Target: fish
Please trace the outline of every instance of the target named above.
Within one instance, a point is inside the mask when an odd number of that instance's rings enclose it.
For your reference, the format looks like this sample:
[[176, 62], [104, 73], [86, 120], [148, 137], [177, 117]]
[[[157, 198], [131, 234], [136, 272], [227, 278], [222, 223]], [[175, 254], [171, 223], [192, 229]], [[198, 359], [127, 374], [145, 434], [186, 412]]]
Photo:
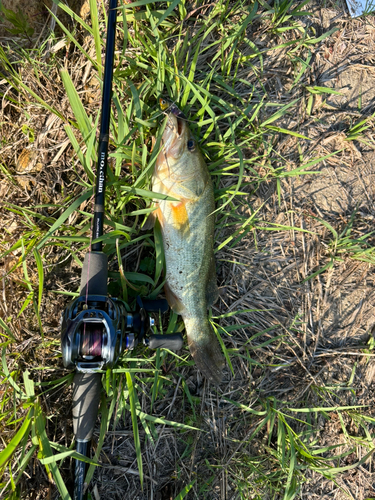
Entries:
[[218, 340], [209, 321], [207, 311], [219, 298], [213, 248], [214, 242], [214, 213], [215, 207], [213, 185], [208, 168], [186, 121], [174, 110], [168, 110], [167, 115], [167, 123], [162, 136], [162, 146], [157, 158], [152, 179], [152, 191], [172, 197], [179, 201], [158, 200], [152, 216], [160, 221], [166, 265], [166, 282], [164, 287], [167, 300], [172, 310], [181, 315], [184, 322], [190, 352], [198, 368], [207, 379], [217, 385], [221, 383], [224, 364], [224, 357]]

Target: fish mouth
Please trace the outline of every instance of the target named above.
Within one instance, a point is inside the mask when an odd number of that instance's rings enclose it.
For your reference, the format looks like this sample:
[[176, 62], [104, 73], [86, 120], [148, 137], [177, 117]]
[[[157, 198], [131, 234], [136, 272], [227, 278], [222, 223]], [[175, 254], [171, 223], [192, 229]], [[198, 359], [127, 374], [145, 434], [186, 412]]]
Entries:
[[181, 119], [177, 117], [177, 132], [178, 136], [181, 136], [183, 132], [184, 124], [183, 120], [181, 120]]
[[163, 145], [166, 155], [175, 157], [175, 158], [179, 157], [182, 153], [186, 142], [184, 138], [186, 134], [187, 128], [186, 124], [184, 120], [176, 116], [172, 113], [169, 113], [166, 127], [164, 131], [162, 141], [163, 141]]

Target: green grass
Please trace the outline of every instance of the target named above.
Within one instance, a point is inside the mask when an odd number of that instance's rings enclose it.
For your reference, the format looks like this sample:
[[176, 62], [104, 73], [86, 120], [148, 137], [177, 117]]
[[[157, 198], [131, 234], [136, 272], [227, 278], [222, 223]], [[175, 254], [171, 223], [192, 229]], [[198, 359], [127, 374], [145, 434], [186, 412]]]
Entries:
[[[311, 116], [314, 95], [335, 93], [334, 89], [306, 86], [303, 79], [310, 63], [310, 50], [333, 32], [319, 36], [298, 22], [309, 2], [277, 1], [273, 3], [218, 0], [201, 16], [186, 1], [154, 2], [141, 1], [119, 8], [111, 131], [111, 167], [108, 173], [105, 234], [101, 239], [111, 262], [110, 293], [124, 298], [132, 308], [136, 295], [154, 297], [162, 290], [164, 257], [158, 229], [154, 234], [139, 231], [157, 195], [150, 192], [150, 180], [160, 146], [164, 120], [156, 103], [162, 94], [177, 102], [183, 110], [207, 160], [214, 183], [217, 212], [216, 253], [239, 246], [244, 238], [252, 235], [255, 246], [260, 232], [305, 231], [300, 228], [267, 220], [261, 207], [254, 208], [252, 196], [273, 181], [276, 185], [278, 206], [282, 205], [284, 180], [316, 173], [314, 167], [335, 154], [303, 156], [293, 164], [277, 150], [278, 142], [287, 139], [300, 146], [311, 140], [296, 127], [288, 129], [285, 121], [303, 104]], [[5, 78], [10, 90], [0, 96], [23, 116], [23, 133], [32, 144], [37, 134], [29, 123], [29, 106], [55, 116], [70, 142], [75, 192], [62, 192], [57, 202], [29, 205], [6, 202], [4, 208], [23, 222], [20, 236], [5, 235], [1, 243], [1, 258], [9, 261], [6, 279], [23, 290], [19, 309], [0, 319], [3, 352], [1, 375], [0, 427], [4, 438], [0, 458], [2, 498], [23, 498], [24, 473], [37, 459], [64, 500], [70, 498], [65, 483], [68, 477], [67, 460], [76, 456], [72, 444], [63, 447], [50, 429], [59, 408], [45, 408], [44, 397], [59, 388], [66, 393], [73, 376], [62, 371], [58, 339], [49, 333], [43, 308], [53, 294], [75, 295], [78, 289], [79, 267], [90, 242], [91, 206], [97, 149], [98, 103], [92, 107], [85, 104], [82, 90], [77, 91], [77, 66], [90, 61], [93, 79], [101, 85], [104, 23], [103, 11], [97, 18], [95, 1], [90, 1], [92, 23], [88, 25], [61, 2], [54, 0], [77, 23], [74, 33], [57, 21], [68, 42], [71, 60], [58, 53], [45, 62], [42, 49], [15, 48], [11, 58], [0, 46], [0, 78]], [[252, 402], [245, 401], [241, 390], [234, 391], [230, 398], [218, 395], [222, 405], [233, 407], [226, 437], [234, 449], [225, 459], [206, 457], [204, 470], [199, 470], [197, 479], [180, 475], [184, 484], [175, 500], [185, 498], [195, 487], [199, 498], [207, 498], [217, 476], [225, 471], [241, 498], [279, 498], [285, 500], [296, 498], [309, 470], [332, 480], [351, 466], [340, 466], [341, 460], [358, 449], [359, 444], [369, 451], [353, 467], [364, 463], [373, 451], [371, 428], [373, 419], [364, 415], [364, 407], [341, 405], [339, 390], [334, 389], [328, 398], [325, 388], [311, 387], [324, 401], [312, 407], [302, 397], [295, 408], [289, 401], [252, 392]], [[130, 415], [140, 484], [144, 484], [142, 439], [155, 446], [161, 425], [170, 427], [187, 446], [180, 460], [191, 455], [202, 424], [201, 397], [192, 395], [184, 375], [193, 363], [186, 348], [179, 354], [164, 351], [151, 353], [141, 348], [133, 353], [125, 353], [116, 368], [103, 374], [100, 434], [87, 478], [92, 479], [108, 429], [113, 430]], [[278, 348], [291, 342], [288, 335], [299, 331], [298, 321], [285, 331], [278, 325], [266, 329], [240, 321], [246, 311], [240, 309], [212, 318], [212, 324], [219, 334], [229, 367], [234, 374], [233, 360], [240, 360], [251, 372], [257, 367], [264, 371], [284, 365]], [[326, 247], [330, 262], [310, 277], [314, 277], [346, 256], [373, 264], [374, 249], [366, 242], [371, 235], [352, 237], [353, 216], [341, 233], [326, 221], [319, 221], [333, 234]], [[262, 78], [266, 57], [278, 50], [293, 63], [292, 85], [282, 100], [273, 99]], [[316, 429], [318, 418], [329, 420], [333, 412], [339, 416], [348, 449], [336, 452], [337, 445], [321, 447]], [[55, 267], [54, 254], [75, 264], [76, 280], [64, 290], [45, 290], [48, 270]], [[180, 377], [179, 394], [188, 410], [173, 417], [154, 415], [154, 408], [175, 386]], [[20, 323], [26, 323], [46, 354], [24, 360], [18, 348]], [[141, 245], [144, 253], [136, 271], [123, 270], [122, 259], [134, 248]], [[160, 331], [172, 332], [184, 328], [179, 318], [173, 314], [159, 322]], [[241, 348], [232, 346], [230, 339], [243, 327], [255, 332]], [[368, 118], [351, 127], [346, 140], [358, 140], [371, 124]], [[69, 100], [69, 110], [60, 106], [58, 99], [46, 98], [42, 90], [44, 86]], [[347, 432], [344, 420], [349, 418], [362, 433], [361, 441]], [[253, 42], [249, 28], [263, 30], [268, 44]], [[275, 356], [267, 361], [257, 359], [257, 353], [271, 346]], [[10, 167], [1, 164], [3, 175], [16, 185], [18, 180]], [[96, 52], [89, 53], [82, 34], [85, 29]], [[33, 74], [32, 84], [25, 76], [25, 71]], [[150, 412], [142, 411], [145, 398]], [[151, 152], [151, 136], [157, 139]]]
[[326, 249], [326, 253], [329, 261], [323, 266], [309, 276], [306, 280], [312, 279], [326, 270], [332, 269], [337, 262], [342, 262], [346, 259], [351, 259], [355, 261], [359, 261], [366, 262], [371, 265], [375, 264], [375, 249], [371, 244], [373, 232], [365, 233], [361, 233], [356, 237], [353, 236], [353, 227], [358, 208], [351, 213], [351, 217], [340, 232], [336, 230], [333, 226], [326, 221], [317, 218], [330, 232], [332, 237], [327, 242], [322, 242]]

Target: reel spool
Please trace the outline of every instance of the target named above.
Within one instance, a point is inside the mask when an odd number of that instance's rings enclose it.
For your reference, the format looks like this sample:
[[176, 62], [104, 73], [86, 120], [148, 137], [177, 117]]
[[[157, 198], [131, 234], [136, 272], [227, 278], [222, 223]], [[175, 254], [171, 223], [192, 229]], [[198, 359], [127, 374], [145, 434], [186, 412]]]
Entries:
[[102, 324], [88, 323], [84, 323], [83, 327], [83, 331], [81, 331], [81, 337], [80, 356], [85, 359], [90, 360], [94, 359], [96, 357], [100, 357], [102, 353], [102, 345], [103, 339], [104, 329]]
[[124, 333], [127, 329], [127, 313], [124, 305], [121, 301], [108, 297], [91, 295], [87, 297], [81, 296], [70, 303], [65, 311], [62, 319], [61, 338], [63, 363], [66, 368], [88, 373], [100, 370], [107, 367], [111, 368], [116, 362], [123, 348], [123, 340], [127, 348], [127, 343]]

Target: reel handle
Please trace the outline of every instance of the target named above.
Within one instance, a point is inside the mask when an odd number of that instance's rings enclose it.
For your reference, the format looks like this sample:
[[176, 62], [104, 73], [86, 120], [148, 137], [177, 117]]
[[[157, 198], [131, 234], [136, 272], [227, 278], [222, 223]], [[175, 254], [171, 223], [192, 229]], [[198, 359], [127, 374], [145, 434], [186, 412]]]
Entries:
[[145, 339], [145, 342], [148, 347], [152, 349], [163, 348], [171, 350], [180, 350], [183, 345], [183, 339], [180, 333], [173, 334], [168, 334], [164, 335], [154, 334]]

